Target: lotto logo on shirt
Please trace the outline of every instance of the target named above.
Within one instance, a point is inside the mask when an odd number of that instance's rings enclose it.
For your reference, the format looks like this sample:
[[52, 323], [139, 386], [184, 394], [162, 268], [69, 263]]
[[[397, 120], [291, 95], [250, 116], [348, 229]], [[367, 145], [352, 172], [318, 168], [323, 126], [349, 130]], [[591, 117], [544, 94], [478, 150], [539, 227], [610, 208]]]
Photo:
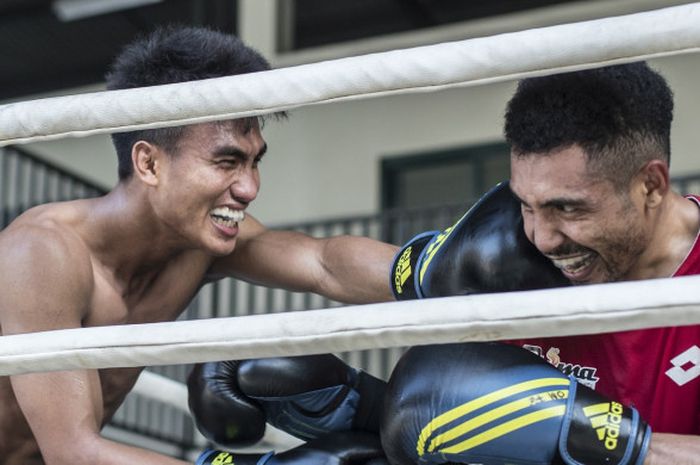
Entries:
[[700, 348], [696, 345], [694, 345], [669, 361], [674, 366], [664, 373], [679, 386], [682, 386], [695, 379], [700, 375]]

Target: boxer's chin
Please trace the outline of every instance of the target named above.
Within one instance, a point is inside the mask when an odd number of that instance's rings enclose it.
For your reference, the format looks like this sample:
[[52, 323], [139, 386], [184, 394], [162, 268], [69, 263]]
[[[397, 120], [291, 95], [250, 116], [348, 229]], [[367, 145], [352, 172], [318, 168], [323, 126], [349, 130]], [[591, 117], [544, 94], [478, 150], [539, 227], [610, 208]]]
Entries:
[[231, 225], [222, 225], [212, 222], [212, 233], [206, 240], [205, 247], [210, 254], [214, 256], [225, 256], [231, 254], [236, 247], [239, 230], [238, 223]]

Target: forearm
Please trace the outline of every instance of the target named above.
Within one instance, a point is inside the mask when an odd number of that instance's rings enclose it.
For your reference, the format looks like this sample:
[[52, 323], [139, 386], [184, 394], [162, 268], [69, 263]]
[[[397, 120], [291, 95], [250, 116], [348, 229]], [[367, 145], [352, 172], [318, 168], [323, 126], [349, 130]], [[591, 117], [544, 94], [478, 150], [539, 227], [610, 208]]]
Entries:
[[664, 465], [668, 464], [679, 465], [696, 465], [700, 464], [700, 436], [684, 435], [661, 433], [653, 433], [648, 453], [643, 465]]
[[327, 278], [320, 283], [321, 288], [317, 292], [342, 302], [359, 304], [394, 300], [389, 284], [390, 278], [390, 266], [399, 247], [363, 237], [349, 236], [338, 236], [326, 240], [323, 252], [323, 263]]
[[76, 442], [70, 445], [64, 445], [63, 450], [52, 456], [51, 452], [45, 452], [47, 465], [130, 465], [134, 464], [145, 465], [192, 465], [191, 463], [173, 458], [148, 450], [120, 443], [101, 437], [97, 437]]
[[395, 253], [399, 250], [396, 246], [364, 237], [344, 235], [327, 238], [316, 238], [296, 231], [267, 230], [254, 220], [245, 222], [234, 253], [214, 261], [207, 273], [207, 279], [217, 279], [228, 276], [269, 287], [276, 287], [299, 292], [313, 292], [344, 303], [367, 303], [393, 300], [389, 280], [390, 269]]

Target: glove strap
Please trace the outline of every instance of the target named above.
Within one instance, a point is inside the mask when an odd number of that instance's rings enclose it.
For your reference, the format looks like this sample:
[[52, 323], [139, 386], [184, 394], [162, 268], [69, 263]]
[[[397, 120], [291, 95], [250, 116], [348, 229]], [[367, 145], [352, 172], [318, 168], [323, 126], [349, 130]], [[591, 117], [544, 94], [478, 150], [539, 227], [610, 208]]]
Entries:
[[236, 455], [235, 459], [232, 453], [224, 451], [211, 449], [207, 449], [199, 455], [194, 465], [263, 465], [267, 464], [274, 455], [273, 450], [261, 456], [245, 454], [241, 455]]
[[261, 457], [257, 463], [257, 465], [264, 465], [274, 456], [274, 452], [272, 451], [270, 451]]
[[643, 463], [647, 452], [651, 434], [651, 429], [640, 417], [637, 410], [605, 397], [572, 379], [567, 404], [566, 414], [560, 435], [559, 446], [561, 457], [567, 465], [635, 465]]
[[344, 385], [336, 385], [291, 396], [277, 397], [251, 397], [257, 400], [261, 400], [270, 424], [303, 440], [309, 440], [331, 431], [345, 431], [351, 429], [352, 422], [360, 400], [360, 395], [356, 390]]
[[228, 452], [217, 450], [211, 449], [207, 449], [200, 454], [195, 463], [195, 465], [220, 465], [233, 464], [233, 456]]
[[359, 392], [359, 403], [352, 422], [352, 429], [357, 430], [361, 430], [379, 433], [380, 429], [381, 412], [384, 401], [384, 395], [387, 388], [387, 383], [363, 371], [360, 371], [355, 389]]
[[390, 278], [390, 284], [395, 300], [410, 300], [419, 298], [419, 291], [414, 283], [418, 272], [418, 259], [426, 246], [439, 231], [429, 231], [417, 235], [404, 245], [395, 256], [392, 264]]

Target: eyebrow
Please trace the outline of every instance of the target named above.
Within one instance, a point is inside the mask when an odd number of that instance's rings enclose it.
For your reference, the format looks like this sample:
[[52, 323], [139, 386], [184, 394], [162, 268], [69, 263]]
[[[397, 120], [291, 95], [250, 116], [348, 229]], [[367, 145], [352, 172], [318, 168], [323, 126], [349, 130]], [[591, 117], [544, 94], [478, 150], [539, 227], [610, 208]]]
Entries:
[[[539, 206], [543, 208], [547, 208], [567, 206], [572, 206], [579, 207], [587, 205], [586, 199], [576, 198], [559, 197], [557, 198], [548, 199]], [[519, 202], [527, 207], [531, 207], [528, 203], [521, 198], [511, 189], [511, 191], [514, 196]]]
[[541, 206], [545, 208], [557, 207], [568, 206], [581, 207], [587, 205], [587, 202], [583, 199], [560, 197], [562, 198], [556, 198], [550, 199], [544, 202]]
[[[249, 155], [237, 147], [228, 145], [217, 148], [213, 153], [216, 156], [230, 156], [243, 158], [247, 159]], [[267, 152], [268, 146], [266, 143], [263, 146], [253, 158], [261, 158]]]

